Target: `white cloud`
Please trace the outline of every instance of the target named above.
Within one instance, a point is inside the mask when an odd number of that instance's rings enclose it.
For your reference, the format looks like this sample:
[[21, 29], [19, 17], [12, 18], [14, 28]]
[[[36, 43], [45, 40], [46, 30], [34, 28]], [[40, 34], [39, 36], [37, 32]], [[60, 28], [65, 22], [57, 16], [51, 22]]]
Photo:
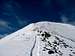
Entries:
[[[14, 28], [9, 25], [12, 24], [8, 22], [3, 20], [0, 20], [0, 38], [2, 38], [8, 35], [7, 31], [8, 32], [9, 32], [14, 29]], [[3, 31], [3, 35], [2, 33]]]
[[67, 23], [68, 22], [68, 18], [67, 17], [63, 15], [62, 17], [61, 15], [61, 19], [63, 23]]
[[27, 24], [27, 22], [23, 20], [18, 20], [19, 25], [22, 26]]
[[9, 34], [2, 34], [4, 35], [0, 34], [0, 39], [8, 35]]
[[27, 21], [20, 19], [17, 15], [16, 17], [17, 21], [20, 26], [22, 26], [27, 24]]
[[11, 30], [12, 28], [13, 27], [9, 26], [10, 23], [6, 21], [2, 20], [0, 20], [0, 30], [4, 29], [8, 29]]
[[75, 21], [71, 22], [68, 23], [71, 24], [75, 26]]
[[0, 21], [0, 26], [7, 26], [8, 24], [8, 22], [1, 20]]
[[68, 18], [65, 16], [61, 16], [61, 19], [63, 23], [72, 24], [70, 25], [75, 25], [75, 21], [69, 21], [70, 18]]

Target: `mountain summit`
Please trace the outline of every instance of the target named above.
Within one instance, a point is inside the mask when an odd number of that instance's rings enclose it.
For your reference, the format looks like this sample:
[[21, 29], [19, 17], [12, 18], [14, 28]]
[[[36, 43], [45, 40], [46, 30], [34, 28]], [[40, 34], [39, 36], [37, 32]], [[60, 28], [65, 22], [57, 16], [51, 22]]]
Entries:
[[0, 40], [0, 56], [75, 56], [75, 44], [74, 46], [75, 42], [75, 26], [74, 26], [67, 24], [58, 23], [50, 22], [36, 22], [38, 23], [33, 23], [13, 33], [7, 36]]

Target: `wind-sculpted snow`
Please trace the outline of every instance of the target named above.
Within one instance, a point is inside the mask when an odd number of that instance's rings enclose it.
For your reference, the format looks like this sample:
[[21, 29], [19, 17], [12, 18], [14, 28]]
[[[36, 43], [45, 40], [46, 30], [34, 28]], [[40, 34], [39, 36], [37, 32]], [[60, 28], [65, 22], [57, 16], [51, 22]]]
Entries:
[[58, 23], [46, 22], [37, 22], [39, 23], [34, 23], [29, 25], [18, 31], [13, 33], [14, 34], [11, 34], [4, 38], [0, 40], [0, 56], [75, 56], [75, 44], [74, 46], [75, 42], [75, 36], [74, 38], [75, 34], [75, 27], [70, 25]]

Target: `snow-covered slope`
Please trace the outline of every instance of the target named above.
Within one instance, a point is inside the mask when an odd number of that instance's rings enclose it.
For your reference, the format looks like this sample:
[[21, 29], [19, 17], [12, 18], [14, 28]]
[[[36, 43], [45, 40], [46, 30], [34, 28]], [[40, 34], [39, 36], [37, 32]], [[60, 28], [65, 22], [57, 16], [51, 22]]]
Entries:
[[24, 28], [17, 31], [11, 34], [0, 40], [0, 56], [75, 56], [75, 44], [74, 46], [75, 42], [75, 26], [70, 26], [72, 25], [58, 23], [50, 22], [39, 22], [37, 23], [33, 23], [25, 27]]

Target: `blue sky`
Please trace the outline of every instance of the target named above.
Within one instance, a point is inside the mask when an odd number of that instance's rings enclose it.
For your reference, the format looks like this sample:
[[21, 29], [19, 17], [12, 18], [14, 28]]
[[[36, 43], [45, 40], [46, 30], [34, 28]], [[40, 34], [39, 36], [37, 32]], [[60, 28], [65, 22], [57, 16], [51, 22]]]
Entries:
[[32, 23], [34, 23], [40, 21], [46, 21], [57, 22], [70, 24], [75, 25], [75, 1], [73, 0], [0, 0], [0, 38], [1, 38], [7, 35], [20, 29], [23, 27], [24, 27], [29, 24]]

